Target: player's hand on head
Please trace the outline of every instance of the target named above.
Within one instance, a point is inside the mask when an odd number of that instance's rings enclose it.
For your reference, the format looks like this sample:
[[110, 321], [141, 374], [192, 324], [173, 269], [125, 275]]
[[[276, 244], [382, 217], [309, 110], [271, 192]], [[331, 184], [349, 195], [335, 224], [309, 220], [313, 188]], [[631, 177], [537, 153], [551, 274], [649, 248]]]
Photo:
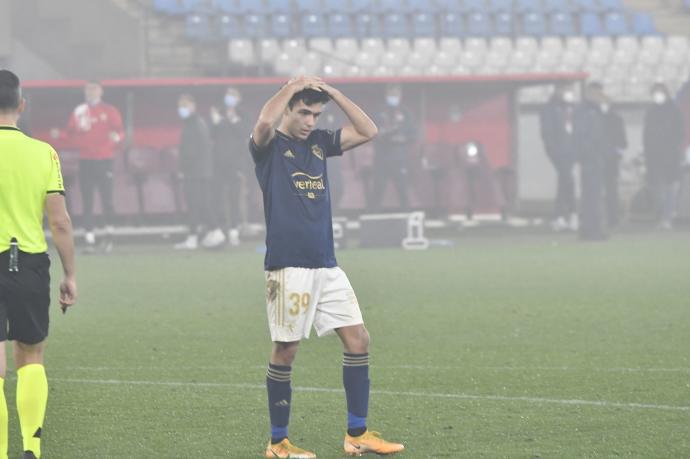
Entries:
[[323, 80], [319, 77], [315, 76], [305, 76], [304, 75], [291, 79], [287, 84], [294, 85], [296, 90], [300, 91], [304, 89], [309, 88], [317, 89], [319, 85], [323, 84]]
[[61, 307], [62, 311], [65, 312], [67, 308], [73, 305], [76, 301], [78, 293], [77, 292], [77, 286], [75, 278], [65, 278], [60, 285], [60, 296], [59, 300]]

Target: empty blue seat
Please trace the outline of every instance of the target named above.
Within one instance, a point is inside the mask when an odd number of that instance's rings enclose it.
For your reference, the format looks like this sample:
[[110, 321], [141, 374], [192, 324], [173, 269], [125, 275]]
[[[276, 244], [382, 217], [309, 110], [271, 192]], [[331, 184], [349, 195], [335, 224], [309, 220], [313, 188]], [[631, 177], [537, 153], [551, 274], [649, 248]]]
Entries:
[[183, 0], [184, 7], [188, 12], [193, 13], [209, 13], [213, 12], [213, 5], [211, 0]]
[[551, 34], [559, 36], [570, 36], [576, 34], [575, 22], [572, 14], [568, 12], [556, 12], [551, 15], [549, 21], [549, 29]]
[[331, 13], [328, 17], [328, 33], [331, 37], [335, 38], [350, 37], [355, 35], [353, 28], [351, 17], [347, 14], [341, 13]]
[[244, 16], [243, 29], [247, 38], [263, 38], [266, 34], [266, 16], [258, 14], [248, 14]]
[[432, 0], [407, 0], [407, 8], [411, 13], [420, 12], [424, 12], [432, 14], [436, 14], [440, 11], [437, 3]]
[[635, 35], [643, 36], [652, 35], [657, 35], [658, 33], [652, 16], [648, 14], [644, 13], [637, 13], [633, 16], [632, 23], [632, 28]]
[[522, 33], [530, 36], [541, 37], [546, 35], [546, 20], [544, 14], [536, 12], [529, 12], [524, 15], [522, 21]]
[[417, 12], [412, 17], [412, 22], [411, 26], [412, 30], [412, 35], [416, 37], [431, 37], [436, 35], [436, 23], [435, 18], [431, 13]]
[[512, 36], [514, 33], [514, 16], [509, 12], [499, 12], [494, 15], [494, 34], [500, 36]]
[[296, 0], [296, 5], [298, 12], [303, 13], [313, 13], [322, 11], [323, 7], [321, 0]]
[[301, 28], [303, 36], [309, 38], [320, 37], [324, 37], [328, 35], [327, 30], [326, 23], [323, 16], [320, 14], [308, 14], [302, 16], [302, 21]]
[[516, 0], [515, 9], [518, 13], [522, 14], [526, 14], [532, 12], [542, 12], [542, 6], [540, 0]]
[[580, 31], [582, 35], [588, 36], [592, 36], [603, 35], [604, 31], [601, 20], [600, 16], [596, 13], [590, 12], [585, 12], [580, 15]]
[[466, 30], [464, 18], [460, 13], [454, 12], [445, 12], [439, 18], [439, 27], [441, 36], [452, 37], [461, 37], [465, 36], [465, 30]]
[[410, 35], [410, 32], [406, 16], [398, 13], [388, 13], [383, 16], [382, 25], [382, 35], [387, 38], [398, 37], [406, 37]]
[[616, 36], [624, 35], [629, 33], [628, 21], [625, 15], [621, 13], [615, 12], [610, 12], [605, 15], [604, 24], [605, 31], [607, 35]]
[[617, 11], [621, 12], [625, 10], [625, 6], [622, 0], [599, 0], [599, 3], [602, 10], [607, 11]]
[[291, 16], [284, 14], [275, 14], [271, 16], [271, 21], [270, 36], [274, 38], [287, 38], [292, 36], [292, 25]]
[[564, 13], [572, 13], [574, 10], [572, 3], [568, 0], [544, 0], [543, 5], [543, 10], [547, 13], [553, 14], [561, 12]]
[[490, 10], [495, 13], [505, 12], [509, 12], [513, 10], [513, 0], [490, 0]]
[[323, 0], [323, 8], [326, 13], [351, 13], [352, 9], [349, 0]]
[[369, 8], [371, 12], [378, 14], [383, 14], [391, 12], [399, 12], [403, 13], [407, 12], [408, 5], [406, 0], [381, 0], [375, 1], [375, 0], [370, 3]]
[[195, 40], [206, 41], [210, 41], [214, 39], [214, 34], [212, 30], [210, 18], [206, 15], [196, 14], [191, 14], [186, 17], [185, 24], [185, 32], [188, 37]]
[[350, 0], [350, 7], [352, 13], [362, 13], [369, 14], [370, 4], [370, 0]]
[[456, 13], [464, 11], [464, 6], [462, 0], [431, 0], [434, 4], [436, 9], [439, 13], [452, 12]]
[[270, 14], [275, 14], [280, 13], [287, 14], [291, 12], [291, 7], [290, 0], [267, 0], [265, 13]]
[[231, 14], [238, 14], [238, 4], [236, 0], [212, 0], [212, 7], [214, 11], [218, 11]]
[[475, 11], [467, 16], [467, 21], [466, 28], [469, 36], [482, 37], [486, 37], [492, 35], [493, 32], [492, 27], [492, 22], [490, 16], [484, 12]]
[[576, 9], [581, 12], [601, 12], [602, 8], [597, 0], [574, 0]]
[[231, 39], [242, 38], [244, 35], [242, 28], [241, 23], [239, 16], [227, 14], [225, 14], [218, 17], [218, 28], [221, 36], [225, 39]]
[[167, 14], [180, 15], [185, 14], [189, 12], [185, 3], [183, 0], [154, 0], [153, 7], [156, 11]]

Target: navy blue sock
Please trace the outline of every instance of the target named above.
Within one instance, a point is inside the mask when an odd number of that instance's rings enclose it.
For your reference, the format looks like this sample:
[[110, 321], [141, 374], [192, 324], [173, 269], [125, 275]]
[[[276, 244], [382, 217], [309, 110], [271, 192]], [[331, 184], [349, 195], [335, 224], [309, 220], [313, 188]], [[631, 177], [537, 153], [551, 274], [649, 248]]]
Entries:
[[368, 404], [369, 398], [370, 382], [368, 373], [369, 369], [369, 361], [368, 354], [354, 354], [344, 353], [343, 364], [343, 382], [346, 394], [348, 413], [348, 434], [351, 436], [358, 436], [366, 432], [366, 419], [368, 412]]
[[291, 387], [290, 383], [291, 375], [291, 367], [276, 365], [269, 363], [266, 380], [271, 428], [271, 443], [276, 444], [288, 437], [288, 428], [290, 412], [291, 396]]

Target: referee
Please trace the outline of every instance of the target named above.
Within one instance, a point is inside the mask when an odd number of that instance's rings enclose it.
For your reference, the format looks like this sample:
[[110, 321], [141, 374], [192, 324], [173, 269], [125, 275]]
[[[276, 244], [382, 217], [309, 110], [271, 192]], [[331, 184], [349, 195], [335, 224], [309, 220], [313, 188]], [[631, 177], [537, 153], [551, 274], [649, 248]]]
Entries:
[[24, 459], [41, 458], [40, 441], [48, 394], [48, 386], [43, 361], [44, 343], [48, 333], [50, 294], [49, 260], [42, 222], [45, 208], [54, 242], [62, 263], [64, 278], [60, 286], [60, 302], [63, 312], [76, 301], [77, 292], [71, 220], [65, 206], [64, 189], [58, 155], [50, 145], [28, 137], [17, 128], [17, 121], [25, 106], [18, 77], [8, 70], [0, 70], [0, 459], [8, 459], [8, 411], [3, 387], [6, 368], [6, 340], [12, 340], [17, 374], [16, 402], [23, 440]]

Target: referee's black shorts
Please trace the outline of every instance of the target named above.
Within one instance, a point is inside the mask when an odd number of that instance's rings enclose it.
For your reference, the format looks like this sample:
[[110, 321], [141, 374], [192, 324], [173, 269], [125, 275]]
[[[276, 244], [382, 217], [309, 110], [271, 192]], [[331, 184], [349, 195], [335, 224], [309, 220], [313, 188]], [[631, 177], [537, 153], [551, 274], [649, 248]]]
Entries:
[[28, 344], [35, 344], [44, 340], [48, 336], [50, 293], [50, 261], [47, 253], [33, 254], [19, 252], [19, 272], [9, 272], [9, 251], [0, 253], [0, 341], [13, 340]]

